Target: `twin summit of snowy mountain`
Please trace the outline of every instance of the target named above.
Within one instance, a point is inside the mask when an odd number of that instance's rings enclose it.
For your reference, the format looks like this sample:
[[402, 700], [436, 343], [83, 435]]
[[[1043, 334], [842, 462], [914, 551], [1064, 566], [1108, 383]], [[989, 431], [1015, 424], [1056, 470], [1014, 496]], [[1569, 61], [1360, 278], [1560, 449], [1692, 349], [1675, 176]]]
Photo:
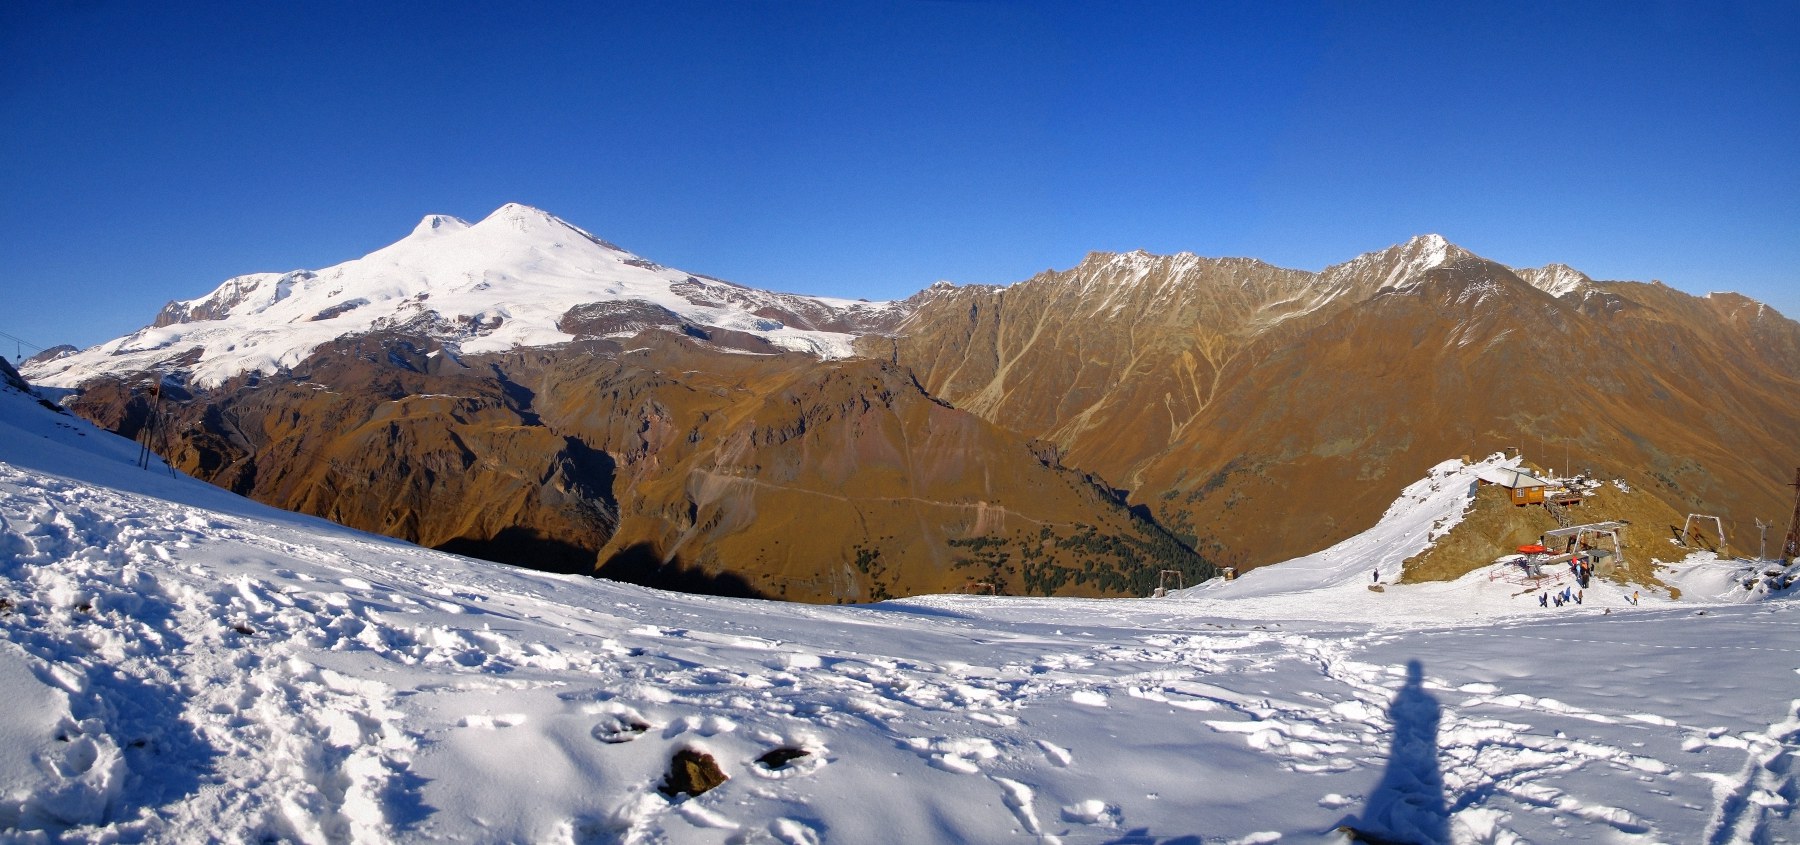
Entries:
[[1513, 270], [1428, 235], [1312, 273], [1247, 259], [1107, 253], [1003, 287], [937, 284], [900, 303], [770, 294], [654, 265], [535, 209], [508, 205], [476, 224], [434, 215], [397, 244], [329, 269], [237, 277], [122, 339], [0, 373], [0, 838], [31, 842], [169, 841], [698, 843], [1135, 842], [1776, 842], [1796, 839], [1793, 596], [1800, 565], [1739, 558], [1748, 521], [1784, 515], [1799, 419], [1800, 325], [1744, 297], [1589, 278], [1563, 265]]
[[408, 237], [364, 257], [321, 270], [253, 274], [232, 278], [204, 298], [170, 303], [150, 328], [57, 363], [63, 377], [39, 375], [44, 383], [63, 383], [98, 370], [119, 372], [153, 367], [177, 355], [199, 350], [191, 373], [209, 387], [246, 370], [268, 374], [296, 365], [321, 343], [343, 336], [386, 330], [426, 332], [455, 341], [465, 352], [499, 352], [519, 346], [547, 346], [590, 335], [627, 336], [645, 328], [705, 329], [747, 333], [780, 347], [836, 358], [848, 354], [851, 333], [886, 326], [897, 312], [892, 305], [766, 293], [665, 268], [623, 250], [543, 211], [509, 203], [474, 225], [447, 215], [427, 215]]

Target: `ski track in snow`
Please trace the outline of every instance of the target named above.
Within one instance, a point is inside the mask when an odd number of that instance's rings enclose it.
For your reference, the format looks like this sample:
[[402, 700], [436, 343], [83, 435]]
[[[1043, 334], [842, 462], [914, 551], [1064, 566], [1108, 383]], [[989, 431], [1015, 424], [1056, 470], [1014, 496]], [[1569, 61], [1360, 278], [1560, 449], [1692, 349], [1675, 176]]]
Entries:
[[[1800, 679], [1791, 603], [1660, 605], [1550, 614], [1532, 608], [1471, 618], [1379, 618], [1351, 600], [1445, 599], [1431, 588], [1397, 588], [1371, 599], [1353, 545], [1316, 556], [1312, 589], [1269, 576], [1237, 602], [1208, 587], [1178, 599], [1099, 601], [933, 597], [848, 609], [684, 596], [468, 561], [312, 522], [219, 511], [131, 492], [145, 475], [115, 460], [82, 470], [97, 483], [0, 462], [0, 677], [11, 718], [0, 746], [0, 832], [13, 841], [540, 841], [645, 843], [994, 842], [1331, 842], [1340, 823], [1400, 838], [1464, 842], [1793, 842]], [[657, 791], [672, 752], [688, 746], [715, 756], [730, 780], [707, 794], [670, 800]], [[1387, 530], [1406, 538], [1443, 519], [1397, 506]], [[1450, 502], [1461, 479], [1447, 472], [1413, 493], [1415, 502]], [[756, 759], [780, 747], [806, 753], [774, 769]], [[1281, 616], [1311, 593], [1316, 621]]]

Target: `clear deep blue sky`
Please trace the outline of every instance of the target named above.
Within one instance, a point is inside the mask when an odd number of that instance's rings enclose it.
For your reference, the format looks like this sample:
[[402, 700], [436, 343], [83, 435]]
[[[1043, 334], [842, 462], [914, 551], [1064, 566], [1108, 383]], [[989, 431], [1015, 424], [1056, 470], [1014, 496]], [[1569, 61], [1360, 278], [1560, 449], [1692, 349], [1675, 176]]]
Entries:
[[1248, 3], [1014, 2], [537, 4], [533, 3], [178, 4], [44, 0], [0, 5], [0, 330], [39, 344], [95, 344], [145, 325], [166, 300], [199, 296], [233, 274], [330, 266], [399, 239], [427, 212], [476, 219], [509, 200], [539, 206], [655, 261], [760, 287], [865, 298], [903, 297], [935, 281], [1008, 283], [1104, 249], [1250, 256], [1311, 270], [1430, 231], [1515, 267], [1561, 260], [1600, 278], [1659, 279], [1690, 292], [1737, 289], [1800, 317], [1800, 3]]

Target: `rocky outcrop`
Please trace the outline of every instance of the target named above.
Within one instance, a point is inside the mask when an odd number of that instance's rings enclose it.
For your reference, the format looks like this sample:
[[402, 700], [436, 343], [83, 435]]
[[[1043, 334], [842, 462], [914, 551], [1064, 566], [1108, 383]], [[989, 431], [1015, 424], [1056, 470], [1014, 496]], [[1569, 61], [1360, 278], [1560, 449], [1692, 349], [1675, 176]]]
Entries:
[[0, 355], [0, 382], [22, 392], [30, 392], [30, 387], [4, 357]]

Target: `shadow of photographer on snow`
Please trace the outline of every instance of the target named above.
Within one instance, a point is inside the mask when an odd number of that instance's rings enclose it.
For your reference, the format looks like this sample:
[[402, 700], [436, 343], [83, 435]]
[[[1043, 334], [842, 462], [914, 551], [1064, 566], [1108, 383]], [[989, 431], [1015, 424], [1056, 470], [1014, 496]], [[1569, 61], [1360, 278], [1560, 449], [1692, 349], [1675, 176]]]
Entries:
[[1375, 845], [1433, 845], [1449, 841], [1449, 818], [1442, 775], [1438, 761], [1438, 742], [1441, 708], [1438, 700], [1423, 688], [1423, 664], [1415, 659], [1407, 662], [1406, 680], [1387, 710], [1394, 732], [1386, 768], [1380, 781], [1370, 792], [1362, 818], [1348, 817], [1335, 828], [1350, 841]]

